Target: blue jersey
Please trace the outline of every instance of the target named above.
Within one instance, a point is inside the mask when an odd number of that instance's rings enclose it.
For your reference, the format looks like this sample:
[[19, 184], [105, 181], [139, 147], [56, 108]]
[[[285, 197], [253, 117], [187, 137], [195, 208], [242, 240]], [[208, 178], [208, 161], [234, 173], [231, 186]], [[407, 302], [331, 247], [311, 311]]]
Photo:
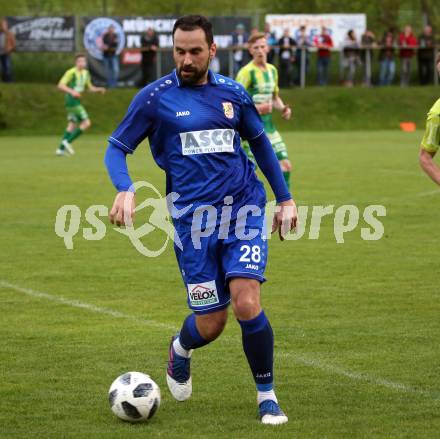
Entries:
[[265, 205], [265, 193], [262, 183], [257, 179], [254, 166], [248, 159], [240, 144], [240, 138], [251, 140], [261, 135], [264, 130], [261, 119], [250, 97], [242, 86], [229, 78], [209, 72], [207, 84], [199, 86], [185, 86], [181, 84], [175, 70], [141, 90], [134, 98], [122, 122], [109, 138], [110, 143], [129, 153], [133, 153], [137, 146], [148, 137], [153, 157], [157, 164], [165, 171], [167, 179], [167, 193], [176, 192], [181, 196], [174, 203], [176, 208], [180, 209], [192, 204], [193, 208], [188, 213], [193, 212], [196, 207], [205, 204], [216, 206], [223, 203], [225, 196], [232, 196], [234, 200], [234, 210], [244, 204]]

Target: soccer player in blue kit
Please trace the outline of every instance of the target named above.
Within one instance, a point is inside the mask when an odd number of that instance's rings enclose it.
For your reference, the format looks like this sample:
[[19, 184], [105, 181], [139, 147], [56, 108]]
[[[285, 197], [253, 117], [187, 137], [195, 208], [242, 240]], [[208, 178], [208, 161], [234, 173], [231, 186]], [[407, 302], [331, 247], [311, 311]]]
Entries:
[[[256, 384], [260, 419], [263, 424], [282, 424], [289, 420], [278, 404], [274, 389], [273, 362], [274, 340], [272, 329], [260, 303], [260, 285], [265, 281], [264, 274], [267, 257], [267, 247], [264, 212], [266, 197], [263, 185], [256, 176], [254, 166], [248, 159], [240, 144], [240, 137], [248, 141], [257, 163], [273, 190], [279, 207], [274, 215], [272, 232], [278, 230], [281, 239], [296, 226], [297, 211], [258, 113], [251, 99], [242, 86], [229, 78], [211, 72], [208, 65], [216, 52], [211, 24], [204, 16], [190, 15], [177, 19], [173, 31], [173, 54], [176, 67], [172, 73], [157, 80], [140, 91], [133, 100], [123, 120], [110, 137], [105, 162], [110, 176], [118, 192], [109, 215], [111, 222], [120, 226], [131, 224], [135, 207], [135, 199], [126, 163], [126, 153], [133, 153], [139, 143], [148, 137], [153, 157], [166, 174], [167, 194], [176, 193], [171, 211], [174, 226], [183, 247], [175, 245], [176, 257], [187, 291], [188, 304], [192, 312], [184, 321], [181, 330], [171, 339], [166, 379], [173, 397], [180, 402], [188, 399], [192, 392], [190, 361], [193, 350], [206, 345], [217, 338], [225, 327], [229, 302], [241, 327], [243, 348]], [[205, 233], [210, 226], [212, 234]]]

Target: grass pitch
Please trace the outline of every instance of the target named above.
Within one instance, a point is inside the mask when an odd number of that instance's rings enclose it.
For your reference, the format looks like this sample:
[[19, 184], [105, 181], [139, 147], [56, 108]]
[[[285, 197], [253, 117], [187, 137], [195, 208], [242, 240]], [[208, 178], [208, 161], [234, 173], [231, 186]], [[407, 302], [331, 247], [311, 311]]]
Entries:
[[[356, 205], [362, 216], [358, 227], [345, 235], [345, 244], [337, 244], [333, 232], [333, 216], [323, 218], [319, 239], [309, 240], [310, 213], [302, 239], [282, 243], [272, 238], [263, 301], [276, 335], [275, 375], [278, 398], [290, 421], [279, 428], [263, 427], [257, 422], [254, 385], [241, 349], [240, 330], [232, 315], [223, 337], [193, 355], [193, 398], [185, 403], [176, 403], [169, 394], [164, 379], [168, 341], [187, 313], [185, 292], [170, 245], [158, 259], [142, 257], [125, 237], [108, 226], [104, 240], [86, 241], [83, 236], [85, 210], [91, 205], [111, 206], [115, 194], [102, 163], [106, 137], [85, 135], [75, 145], [78, 153], [70, 159], [53, 156], [58, 137], [0, 137], [1, 176], [0, 285], [1, 338], [0, 436], [6, 438], [140, 438], [149, 437], [282, 438], [436, 438], [440, 429], [440, 311], [438, 259], [440, 244], [438, 231], [440, 192], [418, 168], [417, 155], [421, 132], [284, 133], [294, 167], [293, 190], [299, 205]], [[107, 391], [114, 378], [129, 369], [149, 373], [162, 389], [162, 406], [149, 424], [131, 425], [114, 418], [108, 406]], [[79, 232], [73, 239], [74, 250], [67, 250], [54, 230], [56, 211], [64, 204], [78, 205], [82, 213]], [[163, 191], [164, 178], [144, 146], [128, 163], [134, 179], [147, 179]], [[361, 213], [369, 204], [383, 204], [388, 216], [380, 218], [386, 231], [379, 241], [362, 241], [360, 227], [367, 227]], [[147, 237], [148, 245], [160, 247], [163, 237], [159, 231]]]

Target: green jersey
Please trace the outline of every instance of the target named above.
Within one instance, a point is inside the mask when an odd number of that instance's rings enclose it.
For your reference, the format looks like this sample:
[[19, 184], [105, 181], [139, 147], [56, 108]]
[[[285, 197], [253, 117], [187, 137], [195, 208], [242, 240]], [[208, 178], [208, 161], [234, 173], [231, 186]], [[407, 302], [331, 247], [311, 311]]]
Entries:
[[[278, 78], [278, 73], [276, 67], [271, 64], [266, 64], [266, 70], [261, 70], [252, 60], [240, 70], [237, 75], [236, 81], [243, 85], [252, 98], [255, 105], [272, 101], [273, 97], [279, 93]], [[272, 114], [260, 115], [265, 125], [271, 126], [272, 124]]]
[[427, 117], [425, 134], [422, 140], [421, 147], [429, 152], [437, 152], [440, 146], [440, 99], [438, 99], [431, 108], [428, 113]]
[[[59, 82], [73, 89], [79, 93], [81, 93], [92, 85], [89, 71], [85, 69], [79, 71], [75, 66], [65, 72], [65, 73]], [[74, 97], [68, 93], [66, 93], [65, 98], [65, 103], [66, 107], [74, 107], [80, 105], [80, 99]]]
[[[275, 96], [279, 94], [278, 77], [278, 73], [276, 67], [271, 64], [266, 64], [266, 69], [262, 71], [252, 60], [237, 73], [236, 81], [243, 85], [253, 100], [254, 104], [258, 104], [271, 102]], [[288, 154], [286, 146], [281, 136], [274, 126], [271, 113], [260, 115], [264, 125], [264, 129], [270, 141], [278, 159], [283, 160], [288, 159]], [[247, 142], [243, 142], [243, 147], [246, 152], [248, 157], [255, 163], [253, 155]], [[286, 181], [289, 185], [287, 178]]]

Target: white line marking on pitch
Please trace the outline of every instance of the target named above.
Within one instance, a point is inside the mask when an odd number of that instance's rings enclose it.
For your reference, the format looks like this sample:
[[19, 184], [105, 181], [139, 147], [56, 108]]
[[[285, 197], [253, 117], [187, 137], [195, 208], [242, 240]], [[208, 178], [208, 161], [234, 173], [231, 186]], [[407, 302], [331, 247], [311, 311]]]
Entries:
[[138, 318], [131, 315], [127, 314], [107, 308], [75, 300], [67, 299], [61, 296], [58, 296], [36, 291], [32, 289], [20, 287], [0, 279], [0, 287], [8, 288], [28, 295], [32, 297], [41, 298], [73, 307], [87, 310], [96, 313], [106, 315], [117, 318], [121, 318], [130, 320], [134, 322], [159, 328], [168, 330], [177, 331], [176, 327], [172, 325], [163, 323], [157, 321]]
[[434, 195], [438, 195], [440, 194], [440, 190], [438, 189], [428, 191], [419, 193], [418, 192], [417, 196], [422, 197]]
[[279, 356], [293, 359], [295, 361], [304, 365], [316, 368], [329, 373], [343, 376], [355, 380], [368, 382], [375, 385], [406, 393], [411, 393], [427, 397], [436, 401], [440, 401], [440, 395], [436, 395], [433, 393], [404, 384], [363, 373], [349, 371], [344, 369], [315, 359], [311, 359], [301, 356], [289, 353], [281, 352]]
[[[396, 391], [415, 394], [427, 397], [436, 401], [440, 401], [440, 397], [435, 395], [431, 392], [415, 388], [408, 385], [373, 376], [363, 373], [349, 371], [339, 367], [313, 359], [309, 359], [305, 357], [286, 352], [279, 351], [276, 357], [293, 359], [292, 360], [303, 365], [316, 368], [329, 373], [346, 377], [353, 380], [366, 382]], [[27, 295], [32, 297], [44, 299], [65, 305], [86, 310], [92, 312], [117, 318], [127, 319], [133, 322], [162, 329], [177, 331], [177, 328], [173, 325], [167, 324], [153, 320], [137, 318], [137, 317], [107, 308], [75, 300], [67, 299], [63, 297], [41, 292], [31, 289], [18, 286], [0, 279], [0, 288], [10, 289]], [[222, 337], [224, 339], [230, 337]]]

